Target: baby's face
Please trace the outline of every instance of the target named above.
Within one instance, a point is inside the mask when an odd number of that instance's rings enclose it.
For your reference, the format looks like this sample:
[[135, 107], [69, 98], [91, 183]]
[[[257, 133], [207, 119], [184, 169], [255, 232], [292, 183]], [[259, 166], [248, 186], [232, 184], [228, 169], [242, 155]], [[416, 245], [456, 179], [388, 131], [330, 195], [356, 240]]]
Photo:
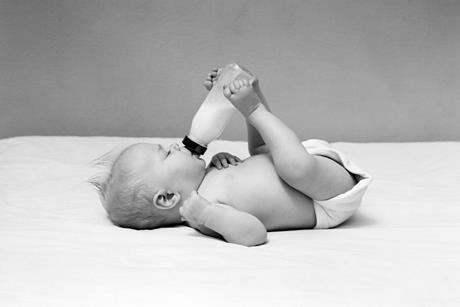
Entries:
[[123, 166], [134, 172], [149, 186], [153, 189], [157, 187], [167, 188], [175, 190], [196, 189], [196, 183], [200, 183], [205, 173], [205, 161], [194, 156], [186, 149], [177, 144], [173, 144], [167, 148], [157, 144], [141, 143], [130, 146], [125, 152], [122, 160]]

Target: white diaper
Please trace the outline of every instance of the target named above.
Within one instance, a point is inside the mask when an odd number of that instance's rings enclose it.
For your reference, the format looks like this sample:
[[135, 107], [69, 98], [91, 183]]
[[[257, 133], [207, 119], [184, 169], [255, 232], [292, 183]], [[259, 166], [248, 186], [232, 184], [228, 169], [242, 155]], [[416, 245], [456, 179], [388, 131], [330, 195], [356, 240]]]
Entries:
[[351, 189], [346, 192], [336, 196], [330, 199], [321, 201], [313, 200], [317, 223], [314, 228], [332, 228], [342, 223], [354, 214], [360, 206], [363, 196], [369, 185], [372, 180], [371, 176], [366, 172], [361, 169], [351, 161], [342, 153], [335, 149], [330, 147], [326, 141], [315, 139], [310, 139], [302, 143], [309, 153], [313, 155], [321, 155], [332, 159], [340, 164], [350, 173], [356, 178], [357, 182]]

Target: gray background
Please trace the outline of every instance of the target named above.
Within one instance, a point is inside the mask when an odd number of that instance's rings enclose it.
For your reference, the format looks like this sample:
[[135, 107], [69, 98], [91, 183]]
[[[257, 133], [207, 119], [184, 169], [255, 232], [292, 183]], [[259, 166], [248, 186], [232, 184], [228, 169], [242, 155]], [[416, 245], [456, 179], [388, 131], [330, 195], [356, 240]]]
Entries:
[[[460, 140], [460, 1], [452, 0], [410, 1], [406, 0], [312, 1], [140, 1], [0, 0], [0, 137], [27, 135], [80, 135], [180, 137], [187, 132], [193, 115], [206, 95], [202, 82], [210, 68], [235, 61], [252, 70], [258, 77], [273, 111], [295, 131], [301, 139], [322, 138], [331, 141], [409, 141]], [[246, 140], [244, 120], [235, 115], [222, 138], [233, 140]]]

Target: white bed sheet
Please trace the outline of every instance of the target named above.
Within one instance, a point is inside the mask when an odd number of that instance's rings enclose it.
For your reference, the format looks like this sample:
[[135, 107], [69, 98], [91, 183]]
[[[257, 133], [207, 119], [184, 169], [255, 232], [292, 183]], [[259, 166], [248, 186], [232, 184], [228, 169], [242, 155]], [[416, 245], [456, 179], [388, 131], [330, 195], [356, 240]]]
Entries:
[[[109, 223], [94, 191], [86, 181], [96, 170], [89, 162], [117, 145], [138, 142], [154, 142], [166, 145], [181, 140], [173, 138], [52, 137], [14, 137], [0, 141], [0, 306], [174, 306], [184, 304], [194, 306], [459, 306], [460, 263], [460, 142], [408, 143], [337, 143], [331, 144], [347, 154], [360, 166], [373, 175], [373, 181], [358, 213], [342, 226], [336, 229], [269, 232], [269, 243], [259, 247], [249, 248], [226, 243], [203, 235], [186, 226], [145, 231], [118, 228]], [[218, 151], [229, 151], [243, 158], [248, 156], [245, 142], [215, 141], [204, 158], [209, 162], [209, 158]]]

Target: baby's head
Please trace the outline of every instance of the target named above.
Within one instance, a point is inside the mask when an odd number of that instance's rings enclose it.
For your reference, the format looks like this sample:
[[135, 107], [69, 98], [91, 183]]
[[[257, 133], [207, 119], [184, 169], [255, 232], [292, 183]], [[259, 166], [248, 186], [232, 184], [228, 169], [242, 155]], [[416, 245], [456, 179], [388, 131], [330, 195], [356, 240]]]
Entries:
[[175, 144], [167, 148], [157, 144], [137, 143], [126, 148], [119, 154], [109, 153], [100, 158], [97, 163], [106, 166], [106, 171], [90, 180], [99, 193], [101, 201], [108, 214], [109, 219], [118, 226], [136, 229], [150, 229], [177, 224], [181, 222], [179, 210], [183, 202], [193, 190], [197, 190], [205, 175], [205, 161], [193, 155], [186, 149]]

